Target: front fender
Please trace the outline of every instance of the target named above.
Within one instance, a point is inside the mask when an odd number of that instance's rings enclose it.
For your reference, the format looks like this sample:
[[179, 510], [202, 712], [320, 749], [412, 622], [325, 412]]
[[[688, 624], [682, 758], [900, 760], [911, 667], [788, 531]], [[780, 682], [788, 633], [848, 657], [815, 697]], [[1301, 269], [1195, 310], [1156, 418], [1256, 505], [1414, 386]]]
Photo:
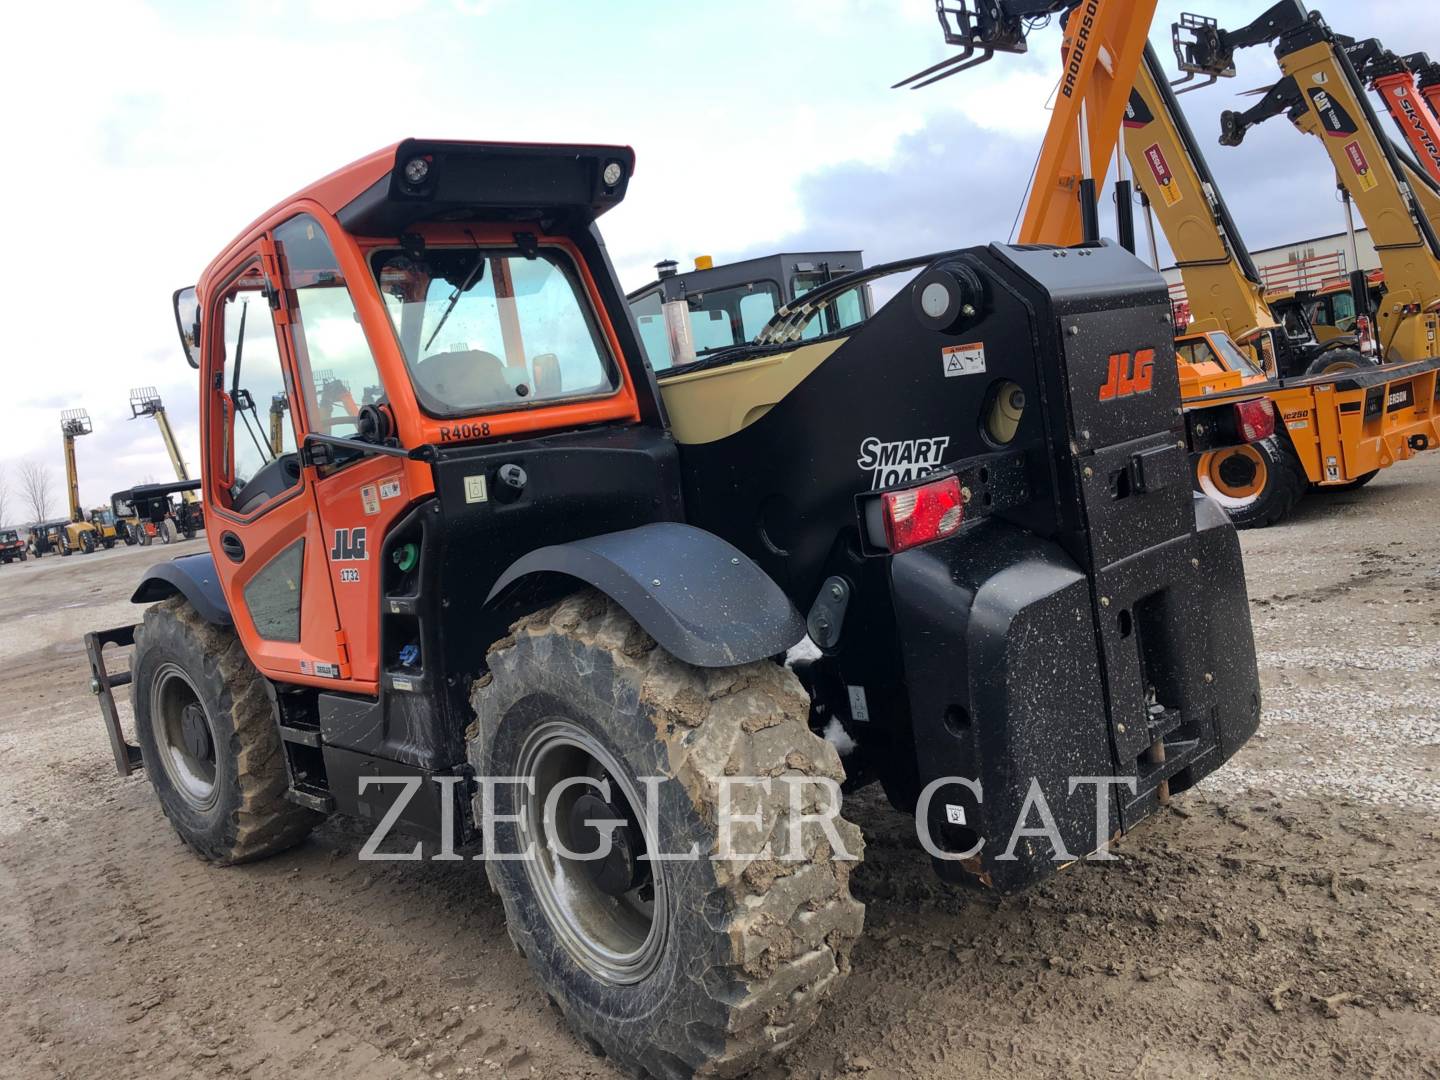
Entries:
[[151, 603], [181, 594], [209, 624], [230, 627], [233, 620], [218, 579], [212, 555], [208, 552], [183, 556], [151, 566], [145, 573], [131, 599], [132, 603]]
[[620, 604], [658, 644], [685, 663], [708, 668], [733, 667], [780, 654], [805, 636], [805, 624], [780, 587], [743, 553], [714, 534], [682, 523], [662, 522], [537, 549], [516, 560], [499, 578], [486, 599], [489, 605], [522, 579], [541, 574], [561, 574], [594, 587]]

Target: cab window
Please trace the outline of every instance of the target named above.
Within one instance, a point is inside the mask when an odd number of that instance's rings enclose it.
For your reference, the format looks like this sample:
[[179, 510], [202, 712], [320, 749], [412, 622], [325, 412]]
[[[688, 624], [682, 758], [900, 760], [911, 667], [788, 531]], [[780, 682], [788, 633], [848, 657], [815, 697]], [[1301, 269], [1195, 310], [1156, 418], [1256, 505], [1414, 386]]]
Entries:
[[224, 394], [224, 421], [220, 451], [220, 472], [230, 477], [225, 492], [232, 509], [248, 514], [298, 484], [300, 478], [294, 431], [289, 414], [289, 395], [266, 287], [258, 265], [253, 265], [235, 280], [220, 300], [224, 350], [221, 390]]
[[1247, 376], [1264, 374], [1263, 370], [1256, 364], [1248, 354], [1241, 350], [1227, 334], [1217, 334], [1214, 339], [1214, 345], [1219, 354], [1221, 363], [1227, 368]]
[[303, 214], [283, 224], [274, 231], [281, 272], [292, 314], [294, 352], [305, 401], [307, 430], [342, 437], [355, 437], [360, 407], [382, 401], [384, 393], [378, 369], [357, 314], [347, 283], [324, 231], [314, 218]]
[[[686, 298], [693, 344], [697, 357], [751, 342], [776, 312], [780, 304], [780, 289], [774, 282], [762, 280], [724, 288], [716, 288], [690, 294]], [[657, 372], [673, 367], [674, 361], [662, 307], [661, 293], [657, 290], [635, 300], [630, 305], [652, 366]]]
[[661, 295], [658, 290], [646, 294], [630, 303], [630, 308], [636, 320], [639, 336], [652, 369], [658, 372], [673, 366], [673, 357], [670, 350], [668, 333], [663, 316]]
[[1218, 362], [1214, 352], [1206, 338], [1203, 337], [1176, 342], [1176, 348], [1177, 358], [1182, 362], [1194, 365]]
[[610, 395], [620, 388], [620, 376], [596, 326], [575, 271], [563, 253], [543, 249], [529, 257], [517, 249], [469, 247], [431, 247], [418, 256], [388, 249], [375, 254], [372, 265], [422, 407], [433, 416], [447, 417], [512, 410], [568, 400]]
[[[807, 323], [802, 334], [802, 340], [810, 340], [853, 327], [865, 320], [864, 306], [860, 291], [862, 287], [858, 286], [831, 299], [827, 306]], [[826, 272], [809, 271], [795, 274], [792, 278], [792, 289], [796, 299], [831, 280], [831, 275]]]
[[1356, 317], [1355, 305], [1353, 295], [1348, 292], [1335, 293], [1329, 298], [1330, 316], [1330, 324], [1342, 330], [1353, 330]]

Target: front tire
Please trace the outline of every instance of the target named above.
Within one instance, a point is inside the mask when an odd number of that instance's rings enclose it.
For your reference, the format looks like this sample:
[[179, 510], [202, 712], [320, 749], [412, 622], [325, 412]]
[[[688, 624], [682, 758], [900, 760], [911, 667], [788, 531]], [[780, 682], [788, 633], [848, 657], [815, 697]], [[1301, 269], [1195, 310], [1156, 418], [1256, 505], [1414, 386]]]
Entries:
[[97, 543], [94, 534], [87, 531], [81, 535], [81, 547], [82, 553], [89, 554], [94, 553], [97, 548]]
[[1365, 369], [1377, 366], [1379, 362], [1374, 358], [1366, 355], [1353, 348], [1336, 348], [1321, 353], [1311, 363], [1305, 372], [1306, 376], [1341, 374], [1346, 371]]
[[[775, 1056], [804, 1032], [849, 970], [849, 953], [863, 926], [863, 906], [849, 895], [848, 877], [856, 862], [831, 859], [832, 844], [813, 823], [793, 861], [778, 858], [789, 853], [790, 782], [772, 783], [773, 793], [732, 779], [733, 814], [760, 814], [763, 824], [733, 831], [734, 849], [754, 853], [717, 861], [721, 791], [728, 778], [781, 777], [804, 781], [805, 806], [837, 810], [842, 769], [835, 749], [808, 728], [809, 702], [792, 672], [768, 660], [720, 671], [693, 668], [667, 654], [607, 597], [585, 591], [522, 621], [489, 654], [490, 672], [472, 692], [478, 718], [468, 747], [479, 777], [534, 776], [536, 795], [503, 783], [494, 790], [495, 853], [519, 852], [536, 843], [537, 859], [486, 861], [489, 879], [504, 905], [509, 934], [579, 1037], [633, 1074], [659, 1077], [738, 1075]], [[562, 859], [555, 844], [587, 852], [577, 820], [618, 820], [610, 858], [600, 864]], [[569, 777], [609, 780], [607, 800], [585, 804], [590, 785], [545, 818], [542, 795]], [[863, 847], [858, 828], [836, 816], [831, 819], [845, 852], [857, 859]], [[687, 853], [695, 846], [696, 860], [646, 861], [637, 852]], [[651, 823], [636, 801], [651, 789], [658, 808]], [[484, 790], [476, 799], [477, 818], [484, 814]]]
[[1310, 484], [1302, 464], [1287, 440], [1276, 436], [1261, 441], [1199, 454], [1193, 459], [1193, 486], [1216, 501], [1226, 512], [1237, 528], [1258, 528], [1273, 525], [1287, 517]]
[[164, 813], [184, 841], [203, 858], [224, 865], [249, 861], [282, 851], [300, 842], [324, 816], [289, 802], [284, 752], [265, 684], [233, 631], [207, 624], [183, 598], [175, 597], [150, 606], [135, 636], [132, 690], [136, 731], [149, 778]]

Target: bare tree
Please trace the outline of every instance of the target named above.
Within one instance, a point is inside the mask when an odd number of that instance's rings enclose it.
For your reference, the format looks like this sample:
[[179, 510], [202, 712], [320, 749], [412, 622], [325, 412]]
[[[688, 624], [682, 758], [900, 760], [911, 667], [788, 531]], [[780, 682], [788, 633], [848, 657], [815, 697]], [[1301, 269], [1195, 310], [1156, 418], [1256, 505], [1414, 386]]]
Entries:
[[20, 466], [20, 492], [23, 504], [28, 508], [34, 522], [45, 521], [48, 517], [54, 490], [53, 475], [49, 467], [32, 459], [23, 461]]

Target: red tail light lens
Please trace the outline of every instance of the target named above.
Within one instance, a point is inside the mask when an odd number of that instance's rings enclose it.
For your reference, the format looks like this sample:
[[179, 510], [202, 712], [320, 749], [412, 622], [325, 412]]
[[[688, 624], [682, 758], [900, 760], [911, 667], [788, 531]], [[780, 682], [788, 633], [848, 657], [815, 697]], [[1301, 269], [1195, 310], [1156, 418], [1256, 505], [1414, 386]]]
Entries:
[[1260, 398], [1237, 403], [1234, 407], [1237, 430], [1245, 443], [1254, 443], [1273, 436], [1276, 429], [1275, 414], [1269, 399]]
[[951, 476], [940, 480], [905, 490], [883, 493], [881, 497], [882, 514], [888, 549], [897, 552], [953, 535], [959, 530], [964, 518], [964, 504], [959, 479]]

